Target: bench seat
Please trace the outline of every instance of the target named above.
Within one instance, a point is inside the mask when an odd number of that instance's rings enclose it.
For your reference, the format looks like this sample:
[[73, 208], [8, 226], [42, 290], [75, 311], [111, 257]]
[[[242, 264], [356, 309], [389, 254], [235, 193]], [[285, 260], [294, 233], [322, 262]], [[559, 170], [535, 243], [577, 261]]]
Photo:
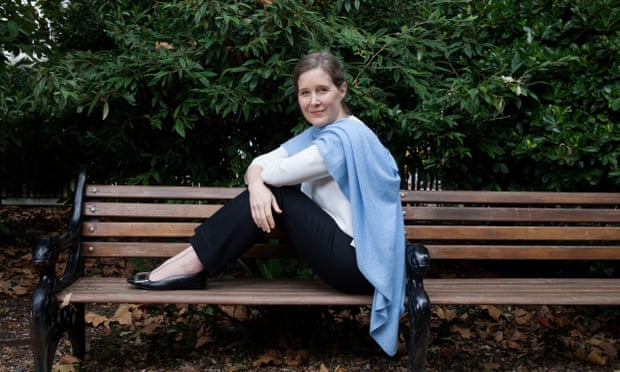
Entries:
[[[72, 303], [148, 303], [167, 304], [174, 303], [240, 305], [368, 305], [372, 302], [371, 296], [344, 294], [317, 280], [288, 279], [209, 279], [207, 290], [173, 291], [149, 291], [136, 289], [129, 286], [123, 278], [80, 278], [69, 288], [57, 294], [57, 300], [61, 302], [70, 293]], [[595, 278], [585, 278], [578, 281], [566, 278], [481, 278], [475, 279], [458, 278], [454, 279], [426, 279], [423, 284], [432, 304], [441, 305], [482, 305], [487, 304], [520, 305], [617, 305], [620, 301], [620, 279], [615, 280]]]

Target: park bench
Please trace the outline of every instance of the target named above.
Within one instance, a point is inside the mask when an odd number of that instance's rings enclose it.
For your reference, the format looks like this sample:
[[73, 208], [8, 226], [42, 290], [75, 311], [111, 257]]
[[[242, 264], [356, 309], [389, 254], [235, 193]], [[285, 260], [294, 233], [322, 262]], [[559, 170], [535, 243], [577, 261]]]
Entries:
[[[434, 261], [452, 262], [484, 260], [514, 262], [557, 260], [575, 261], [620, 259], [620, 193], [509, 192], [465, 191], [415, 191], [401, 190], [406, 233], [407, 298], [409, 369], [423, 370], [429, 338], [431, 304], [478, 305], [490, 304], [605, 305], [620, 305], [620, 278], [548, 277], [525, 277], [521, 274], [477, 277], [425, 278], [429, 264], [429, 252]], [[31, 338], [36, 371], [49, 370], [59, 339], [66, 333], [71, 343], [74, 355], [82, 359], [85, 353], [85, 305], [89, 303], [119, 303], [279, 305], [369, 305], [372, 296], [343, 294], [314, 279], [251, 279], [245, 278], [209, 279], [206, 290], [170, 291], [145, 291], [128, 286], [125, 277], [104, 277], [85, 272], [84, 260], [106, 257], [119, 258], [166, 258], [185, 248], [195, 226], [244, 189], [237, 188], [176, 186], [127, 186], [86, 184], [86, 175], [83, 171], [77, 179], [73, 208], [69, 225], [60, 236], [43, 238], [34, 246], [33, 261], [40, 274], [40, 281], [32, 296]], [[292, 258], [285, 241], [275, 234], [252, 248], [244, 258], [273, 257]], [[64, 273], [58, 277], [56, 260], [63, 251], [68, 255]], [[62, 304], [69, 297], [71, 305]]]

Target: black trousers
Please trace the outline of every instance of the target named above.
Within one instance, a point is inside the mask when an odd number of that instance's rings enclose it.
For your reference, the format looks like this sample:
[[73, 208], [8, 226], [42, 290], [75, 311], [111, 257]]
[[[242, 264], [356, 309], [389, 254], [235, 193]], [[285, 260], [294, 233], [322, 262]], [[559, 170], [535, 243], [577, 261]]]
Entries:
[[[300, 257], [309, 265], [318, 276], [330, 285], [346, 293], [372, 293], [373, 288], [358, 269], [354, 246], [350, 246], [353, 239], [343, 232], [329, 215], [296, 187], [273, 187], [272, 190], [283, 213], [274, 215], [276, 226], [287, 238]], [[214, 276], [222, 271], [234, 260], [240, 257], [243, 253], [264, 236], [264, 232], [256, 226], [252, 219], [249, 200], [249, 193], [247, 190], [227, 203], [210, 218], [196, 228], [195, 234], [190, 241], [209, 276]]]

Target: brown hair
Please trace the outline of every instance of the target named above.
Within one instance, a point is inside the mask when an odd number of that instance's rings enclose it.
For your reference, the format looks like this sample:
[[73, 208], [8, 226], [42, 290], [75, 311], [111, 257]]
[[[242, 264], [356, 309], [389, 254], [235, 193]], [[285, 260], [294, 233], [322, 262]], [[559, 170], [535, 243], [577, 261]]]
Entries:
[[300, 75], [308, 71], [319, 67], [329, 74], [335, 86], [340, 88], [344, 82], [344, 70], [341, 64], [335, 56], [328, 52], [323, 51], [309, 54], [301, 58], [301, 59], [296, 66], [293, 72], [293, 82], [296, 92], [298, 89], [298, 80]]

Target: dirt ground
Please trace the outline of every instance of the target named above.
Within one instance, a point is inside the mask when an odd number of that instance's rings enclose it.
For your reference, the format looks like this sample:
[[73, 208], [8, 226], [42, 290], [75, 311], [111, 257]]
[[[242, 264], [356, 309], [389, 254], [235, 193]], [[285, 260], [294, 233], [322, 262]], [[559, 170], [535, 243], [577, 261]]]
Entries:
[[[385, 356], [367, 334], [367, 309], [349, 308], [259, 308], [169, 305], [155, 306], [95, 304], [87, 306], [87, 356], [82, 362], [72, 358], [67, 340], [61, 341], [54, 364], [56, 371], [304, 371], [407, 371], [406, 340], [401, 340], [399, 353], [394, 357]], [[427, 356], [427, 371], [620, 371], [617, 353], [620, 342], [619, 309], [615, 307], [559, 307], [538, 306], [526, 307], [472, 306], [446, 307], [434, 306], [431, 333], [431, 342]], [[0, 207], [0, 260], [0, 371], [29, 371], [34, 368], [30, 346], [29, 321], [30, 294], [37, 281], [36, 273], [30, 264], [30, 250], [34, 240], [42, 235], [60, 232], [68, 212], [65, 208]]]

